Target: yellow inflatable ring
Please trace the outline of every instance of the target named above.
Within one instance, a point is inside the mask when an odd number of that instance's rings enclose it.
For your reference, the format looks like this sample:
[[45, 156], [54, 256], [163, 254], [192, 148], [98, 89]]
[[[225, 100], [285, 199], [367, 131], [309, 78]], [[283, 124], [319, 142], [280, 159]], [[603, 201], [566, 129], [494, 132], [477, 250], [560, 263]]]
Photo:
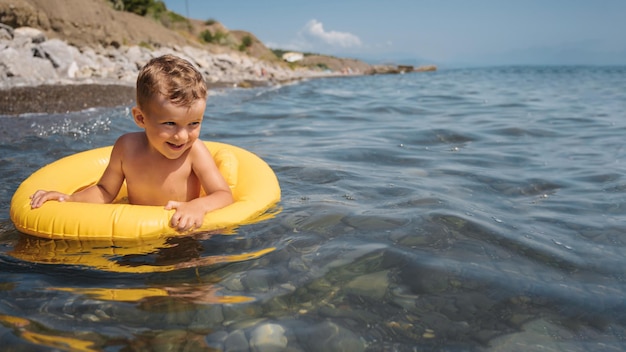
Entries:
[[[97, 182], [108, 164], [112, 147], [108, 146], [79, 153], [58, 160], [40, 169], [23, 181], [16, 191], [11, 201], [10, 216], [17, 229], [22, 232], [44, 238], [77, 240], [82, 239], [136, 239], [166, 237], [181, 234], [169, 226], [169, 221], [175, 210], [166, 210], [161, 206], [145, 206], [125, 204], [126, 190], [125, 184], [113, 204], [101, 204], [62, 202], [52, 201], [37, 209], [30, 209], [30, 196], [40, 189], [55, 190], [70, 194]], [[206, 215], [202, 227], [196, 231], [209, 231], [227, 228], [264, 219], [267, 211], [280, 200], [280, 189], [278, 181], [274, 173], [267, 163], [254, 154], [241, 148], [219, 142], [205, 142], [233, 193], [234, 203], [224, 208], [213, 211]]]

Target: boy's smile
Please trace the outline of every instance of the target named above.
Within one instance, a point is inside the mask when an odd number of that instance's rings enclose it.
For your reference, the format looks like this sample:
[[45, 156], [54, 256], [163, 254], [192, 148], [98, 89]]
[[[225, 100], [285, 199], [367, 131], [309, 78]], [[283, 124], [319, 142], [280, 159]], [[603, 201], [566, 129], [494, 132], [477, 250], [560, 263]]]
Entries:
[[173, 151], [178, 152], [184, 149], [185, 149], [186, 143], [185, 144], [181, 144], [177, 145], [169, 142], [166, 143]]

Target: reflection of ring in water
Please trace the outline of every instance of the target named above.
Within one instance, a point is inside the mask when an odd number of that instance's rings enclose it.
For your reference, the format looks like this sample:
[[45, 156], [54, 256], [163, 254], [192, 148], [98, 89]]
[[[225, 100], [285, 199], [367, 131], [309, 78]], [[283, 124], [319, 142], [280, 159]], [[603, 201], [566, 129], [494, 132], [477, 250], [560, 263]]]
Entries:
[[50, 329], [30, 320], [18, 317], [7, 315], [0, 315], [0, 324], [13, 329], [15, 335], [37, 345], [49, 347], [54, 349], [67, 350], [70, 348], [74, 351], [97, 351], [94, 347], [94, 342], [79, 339], [73, 336], [61, 336], [58, 331], [51, 331]]
[[224, 304], [243, 303], [255, 300], [252, 297], [237, 295], [224, 296], [218, 295], [219, 288], [210, 284], [208, 285], [198, 285], [174, 287], [170, 287], [126, 288], [66, 288], [58, 287], [48, 288], [52, 290], [70, 292], [85, 295], [95, 299], [112, 301], [133, 302], [138, 302], [145, 299], [160, 297], [167, 297], [180, 298], [193, 303], [210, 304]]
[[21, 260], [43, 264], [56, 264], [85, 266], [99, 270], [115, 272], [132, 273], [166, 272], [185, 268], [202, 267], [216, 264], [238, 262], [256, 259], [275, 250], [274, 247], [264, 248], [256, 251], [225, 255], [215, 255], [200, 257], [203, 250], [201, 243], [193, 237], [173, 237], [166, 239], [156, 239], [141, 241], [90, 240], [86, 241], [44, 239], [27, 235], [21, 234], [13, 250], [7, 254]]

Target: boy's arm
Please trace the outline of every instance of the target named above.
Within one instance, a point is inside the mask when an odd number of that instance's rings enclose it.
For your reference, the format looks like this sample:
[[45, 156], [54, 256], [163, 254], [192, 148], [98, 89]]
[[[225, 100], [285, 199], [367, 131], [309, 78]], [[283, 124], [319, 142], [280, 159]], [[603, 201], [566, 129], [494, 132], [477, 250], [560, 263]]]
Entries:
[[117, 195], [121, 187], [124, 180], [124, 175], [122, 169], [121, 155], [123, 149], [120, 145], [119, 139], [114, 146], [111, 155], [109, 163], [98, 183], [75, 193], [71, 195], [69, 201], [77, 202], [100, 203], [111, 203]]
[[232, 193], [227, 183], [219, 171], [210, 152], [201, 140], [197, 140], [192, 148], [190, 155], [192, 159], [193, 170], [199, 179], [207, 195], [187, 202], [181, 202], [171, 201], [166, 205], [166, 209], [176, 209], [176, 213], [171, 217], [171, 226], [181, 231], [199, 227], [202, 225], [206, 213], [226, 206], [233, 203], [233, 198]]
[[113, 201], [120, 189], [124, 179], [121, 160], [122, 148], [119, 141], [114, 146], [111, 155], [109, 163], [98, 183], [70, 195], [61, 193], [56, 191], [49, 191], [39, 190], [31, 196], [31, 208], [39, 208], [48, 200], [95, 203], [109, 203]]

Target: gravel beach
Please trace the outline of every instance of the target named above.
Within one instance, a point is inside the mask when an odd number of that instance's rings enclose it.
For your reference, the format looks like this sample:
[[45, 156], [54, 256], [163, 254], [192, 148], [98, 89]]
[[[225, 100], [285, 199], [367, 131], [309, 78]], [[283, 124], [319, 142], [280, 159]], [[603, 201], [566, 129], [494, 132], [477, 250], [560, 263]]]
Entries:
[[46, 85], [30, 87], [17, 87], [6, 90], [0, 90], [0, 115], [18, 115], [28, 113], [62, 113], [70, 111], [78, 111], [95, 107], [113, 107], [133, 104], [135, 100], [135, 88], [127, 85], [71, 84], [73, 85]]
[[[104, 84], [56, 84], [48, 85], [17, 87], [0, 90], [0, 115], [18, 115], [30, 113], [62, 113], [100, 107], [111, 107], [131, 105], [135, 104], [135, 87], [128, 85]], [[209, 90], [214, 89], [229, 89], [234, 87], [234, 83], [219, 82], [217, 83], [208, 83]], [[268, 84], [264, 82], [242, 82], [240, 86], [251, 87]]]

